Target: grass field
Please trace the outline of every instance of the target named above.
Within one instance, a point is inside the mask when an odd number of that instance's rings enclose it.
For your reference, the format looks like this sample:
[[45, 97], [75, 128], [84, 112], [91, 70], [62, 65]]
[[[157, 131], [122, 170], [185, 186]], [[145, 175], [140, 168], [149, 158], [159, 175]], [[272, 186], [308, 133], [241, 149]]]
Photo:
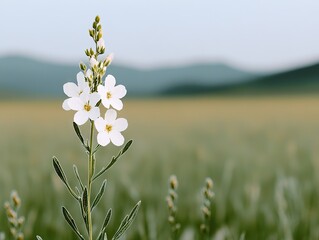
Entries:
[[[197, 236], [202, 217], [200, 211], [201, 200], [200, 191], [207, 176], [213, 178], [215, 196], [212, 223], [215, 239], [238, 239], [243, 232], [247, 239], [319, 239], [319, 146], [319, 98], [300, 96], [299, 97], [265, 98], [192, 98], [127, 100], [125, 108], [119, 115], [128, 119], [130, 128], [124, 133], [127, 140], [134, 139], [134, 144], [106, 177], [108, 181], [105, 199], [94, 214], [96, 224], [100, 225], [108, 208], [113, 207], [114, 215], [110, 228], [110, 233], [114, 232], [121, 219], [138, 200], [142, 200], [142, 206], [137, 219], [127, 234], [127, 239], [164, 240], [168, 239], [169, 230], [165, 197], [167, 193], [169, 176], [174, 173], [179, 180], [178, 219], [182, 225], [181, 233], [185, 239], [201, 239]], [[63, 111], [58, 101], [45, 101], [43, 102], [1, 102], [0, 135], [1, 166], [0, 171], [0, 205], [9, 198], [11, 189], [17, 189], [23, 201], [22, 212], [28, 220], [24, 230], [28, 239], [34, 239], [35, 234], [40, 234], [46, 239], [76, 239], [64, 221], [60, 209], [63, 204], [77, 217], [77, 206], [55, 175], [51, 164], [52, 156], [57, 156], [72, 182], [72, 164], [80, 166], [80, 172], [84, 177], [86, 166], [86, 157], [72, 128], [73, 113]], [[119, 149], [110, 146], [98, 152], [98, 167], [104, 166]], [[0, 215], [0, 231], [8, 231], [4, 211]], [[84, 133], [89, 129], [83, 129]]]

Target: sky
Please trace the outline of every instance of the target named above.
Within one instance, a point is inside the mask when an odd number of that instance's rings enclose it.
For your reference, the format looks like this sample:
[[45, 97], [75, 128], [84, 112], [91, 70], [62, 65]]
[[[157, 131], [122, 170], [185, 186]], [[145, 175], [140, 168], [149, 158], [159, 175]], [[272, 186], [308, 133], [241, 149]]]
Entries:
[[277, 71], [307, 64], [319, 62], [319, 0], [157, 0], [92, 0], [88, 1], [76, 0], [57, 0], [53, 1], [33, 0], [0, 0], [0, 56], [11, 54], [22, 54], [56, 62], [77, 64], [81, 60], [85, 60], [84, 49], [94, 45], [88, 35], [88, 31], [96, 15], [100, 15], [108, 54], [113, 51], [115, 55], [115, 63], [141, 68], [150, 68], [197, 63], [221, 62], [252, 71]]

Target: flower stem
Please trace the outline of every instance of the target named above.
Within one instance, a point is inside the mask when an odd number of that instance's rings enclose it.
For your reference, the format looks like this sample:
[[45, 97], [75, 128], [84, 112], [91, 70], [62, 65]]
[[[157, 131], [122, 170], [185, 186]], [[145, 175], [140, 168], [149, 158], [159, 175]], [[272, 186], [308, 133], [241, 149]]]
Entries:
[[92, 225], [91, 206], [91, 193], [92, 185], [93, 167], [94, 169], [93, 163], [94, 165], [93, 156], [93, 143], [94, 125], [94, 121], [91, 121], [90, 140], [90, 147], [88, 163], [88, 194], [87, 198], [88, 204], [87, 202], [88, 208], [87, 213], [89, 232], [89, 240], [93, 240], [93, 229]]

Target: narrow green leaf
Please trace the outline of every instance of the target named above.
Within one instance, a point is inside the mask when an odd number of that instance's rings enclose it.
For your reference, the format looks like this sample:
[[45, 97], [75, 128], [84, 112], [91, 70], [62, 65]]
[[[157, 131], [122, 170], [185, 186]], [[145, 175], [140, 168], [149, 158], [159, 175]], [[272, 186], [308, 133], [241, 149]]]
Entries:
[[85, 143], [79, 128], [77, 124], [74, 122], [73, 121], [73, 126], [76, 133], [79, 139], [84, 147], [87, 151], [91, 151], [90, 150], [87, 144], [85, 144]]
[[56, 157], [53, 157], [53, 165], [56, 172], [59, 177], [62, 181], [62, 182], [66, 184], [67, 180], [66, 176], [59, 162]]
[[38, 235], [36, 236], [37, 240], [44, 240], [39, 236]]
[[93, 154], [95, 154], [101, 146], [99, 143], [95, 148], [93, 152]]
[[114, 165], [119, 158], [121, 156], [128, 150], [131, 145], [133, 141], [134, 140], [129, 140], [125, 145], [123, 149], [122, 149], [115, 158], [113, 155], [112, 159], [107, 166], [102, 168], [93, 178], [92, 181], [93, 181], [103, 174], [104, 173], [110, 168]]
[[68, 183], [67, 178], [57, 158], [55, 157], [53, 157], [53, 165], [56, 172], [59, 177], [65, 185], [69, 191], [72, 196], [76, 199], [78, 200], [79, 199], [79, 195], [78, 197], [77, 194], [73, 191]]
[[107, 183], [107, 182], [108, 181], [104, 180], [99, 191], [94, 200], [92, 204], [91, 211], [93, 211], [94, 207], [98, 204], [103, 195], [105, 191], [105, 187]]
[[140, 207], [141, 203], [141, 201], [139, 201], [134, 207], [131, 211], [130, 216], [129, 214], [129, 219], [130, 221], [135, 219], [136, 216]]
[[113, 240], [119, 239], [125, 232], [128, 227], [127, 224], [128, 226], [128, 215], [126, 215], [124, 219], [122, 221], [118, 229], [114, 235], [112, 239]]
[[135, 218], [140, 207], [141, 201], [139, 201], [134, 207], [131, 211], [129, 215], [126, 215], [122, 222], [121, 222], [120, 226], [114, 235], [112, 239], [112, 240], [116, 240], [120, 238], [131, 225]]
[[78, 126], [75, 122], [73, 122], [73, 126], [76, 133], [82, 144], [84, 144], [84, 140], [81, 134], [80, 130]]
[[103, 240], [103, 234], [105, 237], [106, 233], [106, 229], [109, 222], [111, 218], [112, 214], [112, 209], [109, 209], [107, 213], [102, 226], [98, 237], [97, 240]]
[[133, 142], [133, 140], [129, 140], [124, 147], [121, 152], [122, 152], [121, 155], [125, 153], [130, 147]]
[[83, 191], [84, 190], [84, 186], [79, 175], [78, 169], [76, 165], [73, 165], [73, 169], [76, 177], [79, 183], [82, 190]]
[[83, 192], [82, 199], [83, 212], [85, 213], [85, 216], [87, 216], [88, 210], [88, 196], [87, 189], [86, 186]]
[[112, 209], [109, 209], [104, 220], [103, 224], [102, 229], [106, 229], [107, 226], [111, 218], [112, 214]]
[[65, 207], [62, 207], [62, 211], [65, 219], [72, 229], [77, 235], [81, 240], [84, 240], [84, 238], [80, 233], [75, 223], [75, 222], [69, 212]]

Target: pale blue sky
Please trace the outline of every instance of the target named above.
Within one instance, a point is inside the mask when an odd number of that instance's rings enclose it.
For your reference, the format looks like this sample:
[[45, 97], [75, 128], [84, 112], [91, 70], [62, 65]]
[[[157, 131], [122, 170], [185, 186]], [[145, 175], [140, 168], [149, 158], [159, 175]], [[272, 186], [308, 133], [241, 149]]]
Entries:
[[319, 0], [172, 0], [92, 0], [88, 1], [74, 0], [56, 0], [52, 1], [38, 0], [0, 0], [0, 55], [15, 53], [22, 53], [56, 61], [76, 63], [85, 58], [83, 50], [87, 47], [92, 45], [86, 31], [90, 26], [96, 14], [100, 14], [104, 30], [106, 43], [109, 51], [115, 53], [115, 63], [141, 67], [149, 67], [177, 65], [195, 62], [226, 62], [245, 69], [266, 71], [283, 69], [303, 64], [319, 61]]

